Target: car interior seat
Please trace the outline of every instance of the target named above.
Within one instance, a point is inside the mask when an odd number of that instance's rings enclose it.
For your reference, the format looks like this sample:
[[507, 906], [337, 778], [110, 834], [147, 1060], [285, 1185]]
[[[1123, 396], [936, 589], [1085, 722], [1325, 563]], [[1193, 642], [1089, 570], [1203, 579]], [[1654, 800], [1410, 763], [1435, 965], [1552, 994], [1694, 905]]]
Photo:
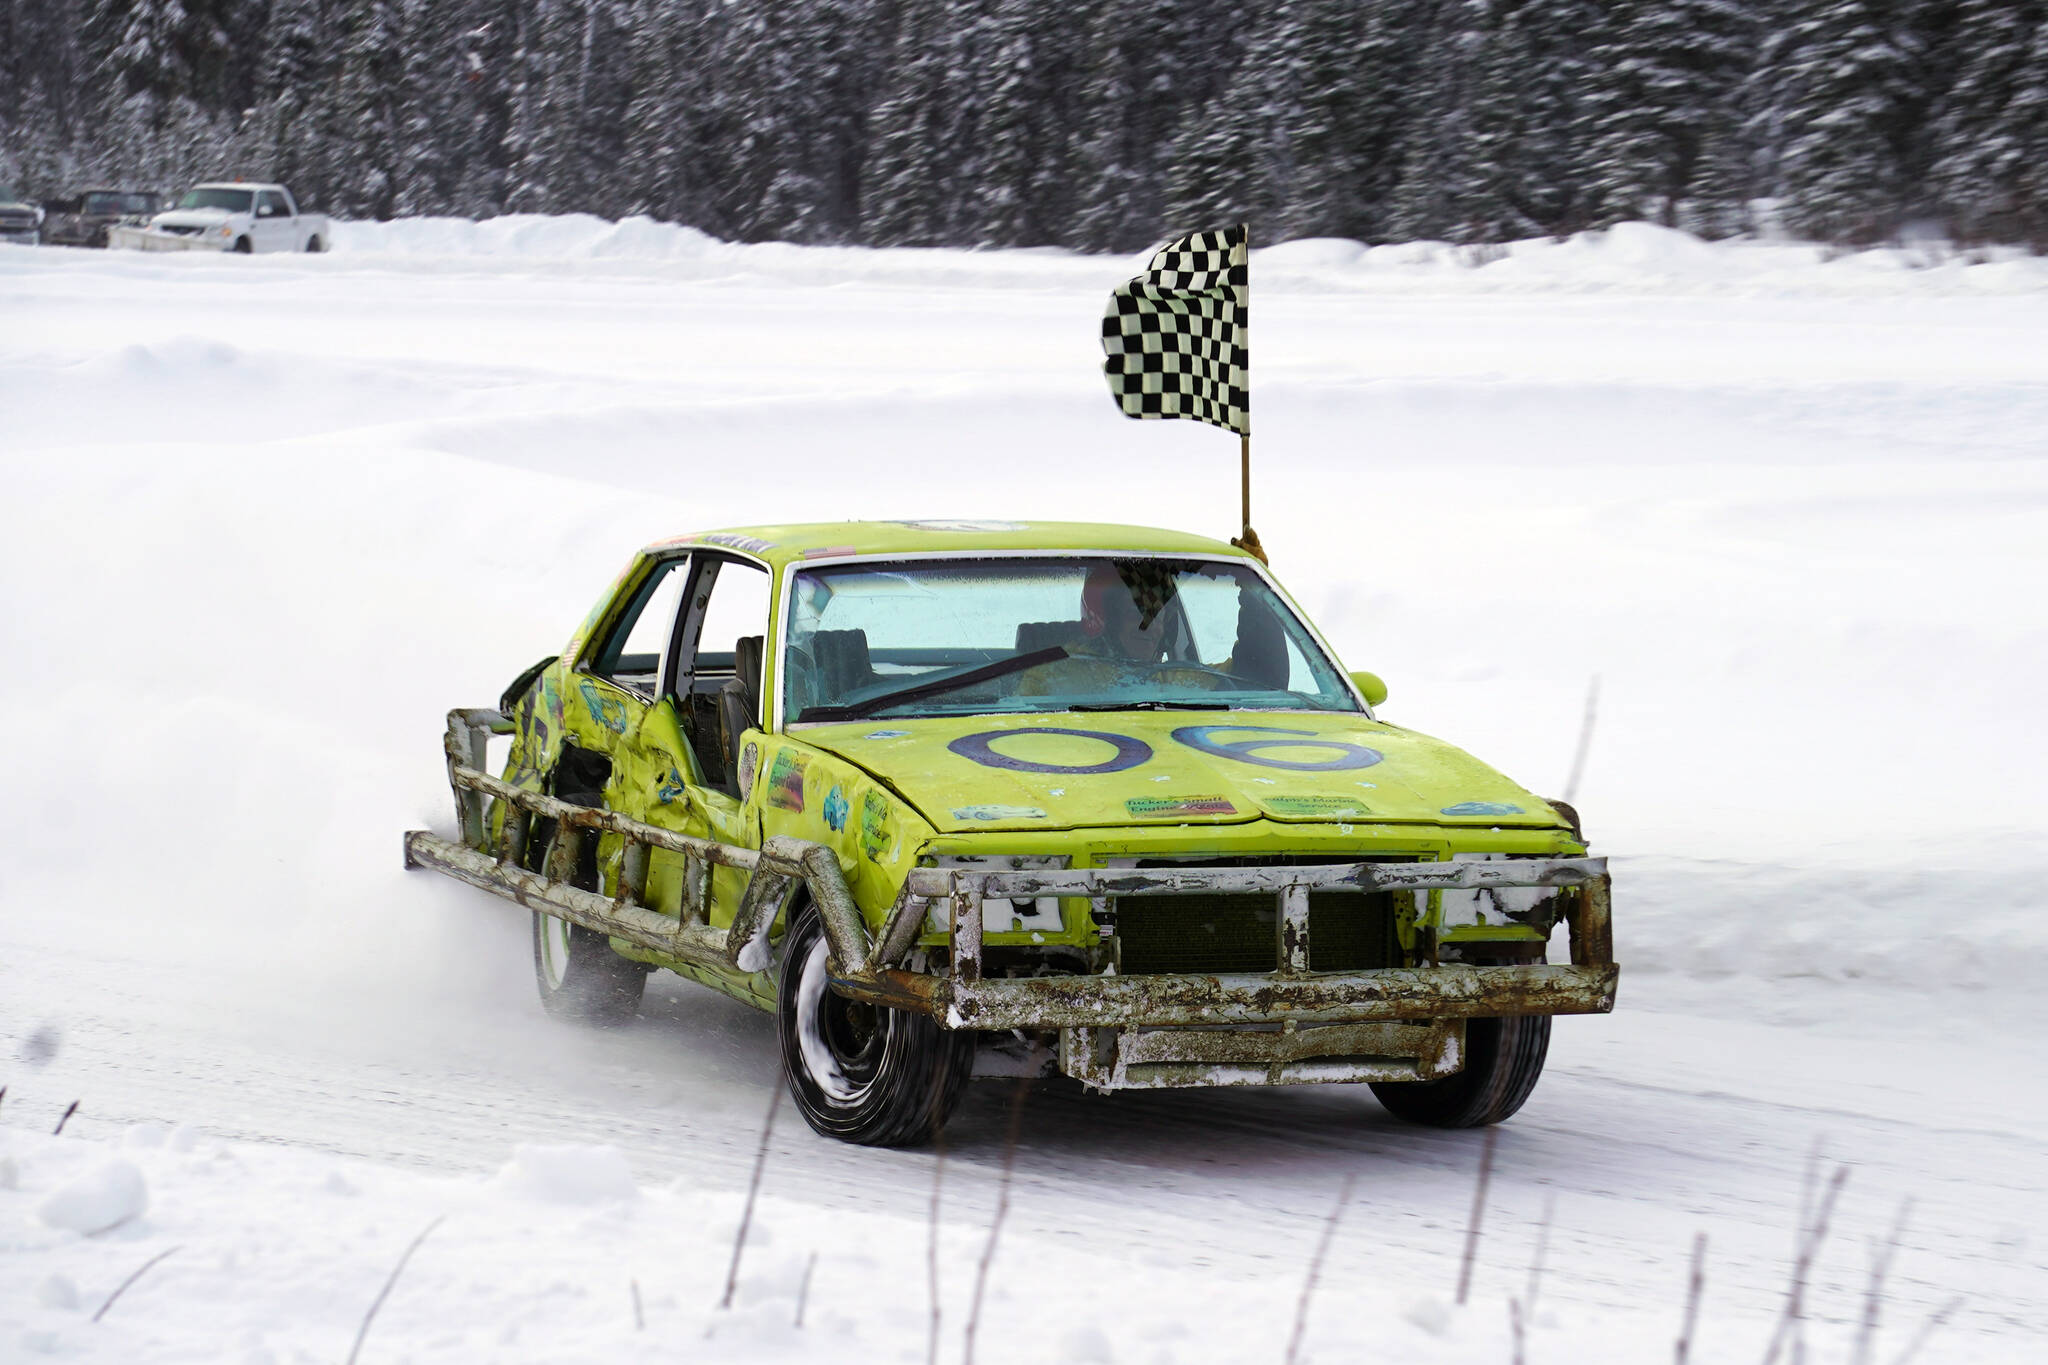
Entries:
[[877, 680], [871, 661], [868, 639], [864, 630], [858, 629], [819, 630], [809, 637], [812, 671], [812, 692], [814, 696], [833, 702], [843, 702], [854, 692]]
[[719, 785], [730, 795], [738, 796], [738, 765], [741, 735], [758, 724], [758, 702], [761, 686], [764, 636], [746, 636], [735, 641], [734, 677], [723, 685], [717, 698], [721, 755], [724, 760], [724, 771]]

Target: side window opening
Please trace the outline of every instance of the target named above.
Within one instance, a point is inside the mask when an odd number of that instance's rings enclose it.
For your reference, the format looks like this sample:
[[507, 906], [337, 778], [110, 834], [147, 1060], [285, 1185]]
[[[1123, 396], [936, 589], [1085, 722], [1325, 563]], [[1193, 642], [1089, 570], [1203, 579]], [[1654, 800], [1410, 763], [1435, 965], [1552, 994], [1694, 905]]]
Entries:
[[708, 783], [735, 796], [739, 734], [760, 723], [762, 670], [769, 616], [770, 575], [764, 568], [745, 560], [702, 556], [685, 619], [683, 647], [689, 652], [678, 668], [679, 700], [685, 709], [691, 745]]
[[657, 566], [642, 584], [591, 663], [591, 672], [651, 701], [659, 695], [661, 664], [678, 617], [689, 561], [686, 556]]

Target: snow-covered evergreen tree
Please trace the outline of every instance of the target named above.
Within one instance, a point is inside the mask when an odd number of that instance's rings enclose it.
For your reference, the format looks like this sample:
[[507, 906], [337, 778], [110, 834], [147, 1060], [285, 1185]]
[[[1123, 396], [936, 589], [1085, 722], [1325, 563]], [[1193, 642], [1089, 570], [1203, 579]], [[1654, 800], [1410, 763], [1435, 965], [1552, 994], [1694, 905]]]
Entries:
[[1896, 231], [1916, 189], [1908, 183], [1920, 110], [1926, 91], [1917, 61], [1922, 47], [1900, 0], [1809, 0], [1796, 6], [1793, 22], [1767, 45], [1765, 53], [1778, 132], [1777, 187], [1784, 200], [1783, 220], [1794, 232], [1830, 241], [1868, 245]]
[[1965, 49], [1954, 78], [1940, 103], [1933, 125], [1931, 182], [1957, 236], [1969, 241], [2036, 237], [2044, 212], [2026, 191], [2040, 137], [2029, 137], [2028, 123], [2043, 116], [2043, 102], [2048, 100], [2048, 71], [2038, 54], [2048, 8], [2041, 0], [1963, 0], [1956, 33]]
[[955, 240], [955, 185], [963, 166], [971, 166], [979, 112], [968, 88], [964, 59], [972, 55], [971, 37], [978, 15], [969, 0], [902, 0], [898, 7], [898, 28], [870, 120], [867, 165], [861, 192], [860, 228], [866, 240], [883, 245], [937, 245]]
[[329, 0], [274, 0], [262, 38], [262, 59], [257, 78], [257, 100], [249, 131], [251, 149], [263, 173], [287, 182], [302, 201], [310, 205], [328, 204], [335, 176], [332, 122], [339, 112], [331, 88], [337, 34], [329, 13]]
[[1610, 6], [1605, 40], [1595, 53], [1596, 70], [1589, 94], [1597, 222], [1650, 218], [1671, 227], [1737, 219], [1747, 186], [1729, 183], [1731, 169], [1741, 164], [1741, 115], [1737, 96], [1755, 59], [1756, 10], [1747, 0], [1626, 0]]
[[337, 168], [332, 190], [334, 207], [345, 215], [389, 219], [400, 201], [402, 181], [409, 171], [402, 161], [404, 108], [410, 92], [405, 88], [408, 0], [347, 0], [342, 20], [344, 51], [333, 111], [348, 152]]
[[977, 153], [962, 186], [967, 201], [961, 206], [968, 234], [976, 244], [987, 246], [1026, 246], [1057, 242], [1071, 203], [1073, 97], [1075, 52], [1070, 32], [1059, 16], [1031, 0], [996, 0], [978, 26], [976, 50], [981, 89]]
[[741, 236], [806, 241], [843, 241], [856, 231], [869, 75], [866, 54], [873, 9], [868, 0], [815, 0], [796, 8], [772, 0], [727, 0], [714, 62], [718, 75], [713, 95], [720, 123], [730, 132], [721, 191]]
[[174, 100], [187, 99], [203, 106], [220, 97], [231, 52], [225, 0], [100, 0], [95, 22], [113, 38], [107, 60], [110, 71], [120, 79], [124, 95], [148, 94], [166, 117]]
[[171, 188], [195, 175], [272, 174], [341, 212], [645, 211], [731, 237], [936, 244], [1056, 243], [1128, 251], [1193, 227], [1248, 217], [1258, 241], [1308, 234], [1491, 241], [1643, 215], [1715, 235], [1744, 229], [1753, 197], [1775, 197], [1782, 222], [1827, 241], [1873, 241], [1910, 217], [1942, 213], [1970, 240], [2046, 239], [2048, 0], [1285, 0], [1261, 7], [1219, 0], [19, 0], [0, 7], [0, 170], [44, 182], [86, 175]]
[[628, 210], [725, 234], [731, 233], [717, 206], [721, 151], [729, 137], [715, 98], [713, 53], [719, 49], [724, 7], [704, 0], [640, 0], [632, 17], [628, 71], [632, 95], [626, 119], [626, 140], [620, 171]]

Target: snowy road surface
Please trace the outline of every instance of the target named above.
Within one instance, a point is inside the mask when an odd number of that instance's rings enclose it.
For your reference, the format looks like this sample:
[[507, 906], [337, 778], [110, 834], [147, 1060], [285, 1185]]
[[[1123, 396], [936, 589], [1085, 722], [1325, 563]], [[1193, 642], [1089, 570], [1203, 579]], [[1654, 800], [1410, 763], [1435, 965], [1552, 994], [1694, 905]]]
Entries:
[[[338, 1360], [405, 1241], [444, 1212], [375, 1326], [364, 1360], [593, 1359], [925, 1358], [931, 1153], [849, 1150], [778, 1122], [735, 1313], [713, 1312], [774, 1075], [772, 1020], [670, 979], [632, 1029], [593, 1037], [540, 1018], [517, 911], [397, 864], [400, 829], [448, 820], [436, 751], [441, 711], [485, 700], [561, 639], [636, 544], [687, 528], [807, 517], [1049, 515], [1232, 530], [1235, 452], [1220, 432], [1118, 419], [1096, 374], [1095, 310], [1134, 263], [1039, 253], [798, 252], [554, 222], [515, 239], [453, 224], [363, 228], [324, 259], [177, 259], [0, 250], [0, 626], [13, 757], [0, 820], [0, 1359]], [[1580, 807], [1616, 870], [1621, 1009], [1561, 1024], [1536, 1097], [1501, 1133], [1469, 1305], [1452, 1306], [1482, 1138], [1398, 1127], [1362, 1091], [1298, 1090], [1094, 1096], [1046, 1082], [1025, 1098], [1014, 1191], [978, 1337], [982, 1360], [1279, 1360], [1308, 1261], [1344, 1177], [1357, 1177], [1310, 1315], [1303, 1358], [1502, 1361], [1542, 1241], [1529, 1360], [1661, 1360], [1678, 1330], [1695, 1234], [1709, 1249], [1695, 1359], [1758, 1360], [1783, 1305], [1807, 1172], [1849, 1171], [1806, 1296], [1811, 1358], [1852, 1358], [1873, 1254], [1912, 1199], [1881, 1298], [1877, 1359], [1893, 1360], [1937, 1313], [1922, 1361], [2034, 1361], [2048, 1348], [2047, 745], [2036, 711], [2048, 632], [2048, 287], [2026, 262], [1928, 270], [1709, 249], [1645, 229], [1471, 269], [1302, 243], [1254, 258], [1259, 525], [1280, 573], [1348, 661], [1389, 678], [1391, 718], [1455, 740], [1541, 790], [1563, 783], [1591, 677], [1602, 699]], [[1002, 1164], [1008, 1089], [982, 1084], [962, 1107], [943, 1162], [943, 1359], [954, 1360]], [[96, 1235], [50, 1225], [44, 1201], [109, 1162], [135, 1168], [148, 1210]], [[90, 1315], [130, 1270], [176, 1245], [97, 1325]]]

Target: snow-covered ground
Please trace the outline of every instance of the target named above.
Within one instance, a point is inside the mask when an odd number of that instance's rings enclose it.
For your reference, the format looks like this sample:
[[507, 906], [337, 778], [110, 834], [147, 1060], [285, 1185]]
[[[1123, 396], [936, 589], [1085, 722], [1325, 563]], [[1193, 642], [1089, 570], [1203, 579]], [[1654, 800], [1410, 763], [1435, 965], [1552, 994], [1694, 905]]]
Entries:
[[[0, 706], [12, 720], [0, 847], [0, 1359], [336, 1361], [402, 1251], [437, 1216], [370, 1330], [362, 1360], [925, 1359], [933, 1153], [844, 1149], [780, 1116], [732, 1311], [716, 1309], [775, 1071], [772, 1020], [671, 979], [632, 1029], [596, 1037], [549, 1026], [532, 1000], [524, 923], [500, 902], [398, 866], [398, 831], [450, 819], [436, 749], [444, 709], [491, 700], [522, 665], [553, 650], [635, 545], [678, 530], [772, 519], [1038, 515], [1234, 530], [1235, 442], [1206, 427], [1120, 420], [1100, 383], [1094, 319], [1136, 257], [738, 247], [650, 223], [532, 220], [347, 226], [327, 257], [191, 258], [0, 248]], [[1542, 1244], [1528, 1360], [1663, 1359], [1678, 1332], [1695, 1234], [1708, 1237], [1695, 1360], [1758, 1360], [1785, 1300], [1806, 1173], [1850, 1170], [1806, 1297], [1812, 1358], [1850, 1360], [1862, 1327], [1872, 1248], [1913, 1201], [1883, 1290], [1877, 1359], [1894, 1360], [1937, 1313], [1920, 1361], [2035, 1361], [2048, 1343], [2048, 827], [2048, 729], [2037, 717], [2048, 646], [2048, 271], [2040, 261], [1702, 244], [1636, 226], [1484, 261], [1445, 248], [1292, 243], [1254, 256], [1257, 524], [1279, 571], [1348, 661], [1389, 679], [1391, 719], [1452, 738], [1541, 790], [1562, 788], [1594, 677], [1599, 711], [1578, 804], [1616, 869], [1621, 1009], [1559, 1023], [1549, 1075], [1500, 1139], [1469, 1303], [1452, 1305], [1482, 1138], [1398, 1127], [1362, 1091], [1300, 1090], [1094, 1096], [1048, 1081], [1026, 1097], [1011, 1205], [979, 1329], [980, 1360], [1186, 1362], [1283, 1356], [1308, 1261], [1345, 1177], [1357, 1179], [1311, 1309], [1302, 1358], [1502, 1362]], [[955, 1360], [1003, 1160], [1008, 1090], [979, 1086], [947, 1135], [940, 1222], [942, 1360]], [[96, 1322], [89, 1320], [130, 1272], [173, 1247]]]

